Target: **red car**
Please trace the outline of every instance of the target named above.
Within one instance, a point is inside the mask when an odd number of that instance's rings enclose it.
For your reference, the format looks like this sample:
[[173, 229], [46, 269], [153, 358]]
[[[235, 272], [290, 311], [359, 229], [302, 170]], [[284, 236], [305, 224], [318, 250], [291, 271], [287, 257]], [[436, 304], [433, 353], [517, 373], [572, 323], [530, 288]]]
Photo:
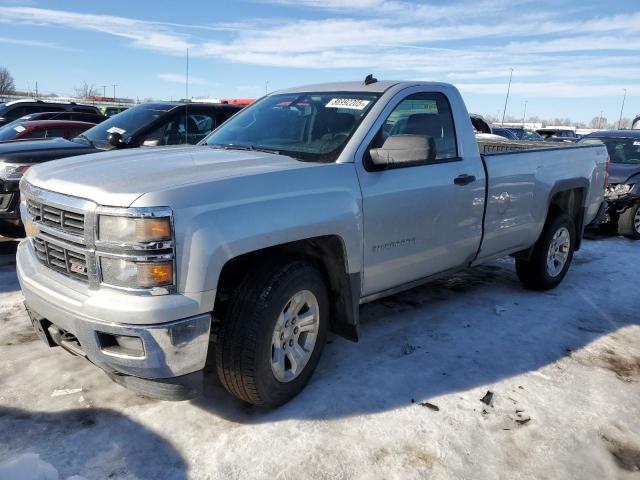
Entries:
[[0, 142], [19, 140], [52, 138], [61, 137], [68, 139], [75, 137], [87, 130], [95, 126], [95, 124], [87, 122], [62, 120], [36, 120], [13, 123], [4, 127], [0, 128]]

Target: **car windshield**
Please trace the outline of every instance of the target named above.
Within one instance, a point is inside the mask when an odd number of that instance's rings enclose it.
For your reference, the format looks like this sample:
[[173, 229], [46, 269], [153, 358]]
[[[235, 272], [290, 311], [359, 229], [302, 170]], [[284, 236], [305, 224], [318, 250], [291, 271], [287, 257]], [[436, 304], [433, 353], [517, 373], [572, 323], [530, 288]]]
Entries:
[[109, 149], [113, 148], [108, 141], [109, 134], [113, 132], [120, 133], [125, 143], [129, 141], [134, 133], [162, 116], [175, 107], [173, 104], [144, 104], [129, 109], [119, 114], [112, 117], [84, 132], [81, 137], [76, 137], [73, 141], [91, 141], [97, 149]]
[[322, 92], [320, 93], [298, 93], [270, 95], [241, 111], [204, 139], [201, 143], [220, 148], [265, 150], [290, 156], [299, 160], [323, 162], [334, 162], [359, 124], [379, 97], [379, 95], [341, 92]]
[[590, 145], [597, 144], [604, 144], [607, 148], [610, 159], [612, 163], [625, 164], [640, 164], [640, 137], [634, 138], [600, 137], [585, 137], [577, 143]]
[[14, 139], [17, 135], [27, 129], [19, 123], [12, 123], [0, 128], [0, 141], [6, 141]]

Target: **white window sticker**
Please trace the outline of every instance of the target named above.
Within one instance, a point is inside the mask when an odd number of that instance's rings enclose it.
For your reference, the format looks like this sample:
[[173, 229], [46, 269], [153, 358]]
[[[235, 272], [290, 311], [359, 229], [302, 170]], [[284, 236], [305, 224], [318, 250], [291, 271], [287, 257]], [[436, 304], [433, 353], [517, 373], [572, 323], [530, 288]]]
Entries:
[[634, 141], [633, 144], [635, 146], [640, 146], [640, 141]]
[[25, 126], [19, 125], [15, 127], [14, 126], [14, 130], [19, 133], [20, 133], [26, 130]]
[[362, 110], [367, 107], [370, 102], [369, 100], [356, 99], [342, 98], [334, 98], [325, 105], [326, 108], [340, 108], [349, 109]]
[[126, 131], [127, 130], [123, 129], [114, 126], [114, 127], [109, 128], [106, 133], [118, 133], [121, 135], [125, 133]]
[[433, 114], [438, 114], [438, 110], [436, 101], [427, 101], [423, 104], [425, 111], [426, 109], [426, 113]]

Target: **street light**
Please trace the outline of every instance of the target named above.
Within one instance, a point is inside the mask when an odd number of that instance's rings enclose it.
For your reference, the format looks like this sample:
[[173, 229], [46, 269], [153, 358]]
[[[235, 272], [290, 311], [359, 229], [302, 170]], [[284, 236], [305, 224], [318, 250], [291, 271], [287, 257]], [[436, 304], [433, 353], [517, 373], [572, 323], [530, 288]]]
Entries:
[[621, 123], [623, 112], [625, 102], [626, 98], [627, 89], [623, 89], [624, 91], [624, 93], [621, 107], [619, 121], [618, 125], [618, 129], [622, 128], [621, 127]]
[[503, 112], [501, 125], [503, 126], [504, 124], [504, 120], [506, 112], [507, 105], [510, 91], [510, 87], [512, 79], [512, 77], [514, 69], [510, 67], [510, 75], [507, 92], [505, 102], [504, 108]]
[[119, 85], [115, 84], [112, 84], [113, 88], [113, 100], [114, 104], [116, 100], [116, 87]]
[[526, 115], [527, 104], [528, 102], [526, 99], [524, 102], [524, 108], [522, 124], [523, 128], [524, 128], [525, 121]]
[[107, 85], [104, 85], [102, 86], [103, 90], [103, 98], [106, 98], [106, 89]]

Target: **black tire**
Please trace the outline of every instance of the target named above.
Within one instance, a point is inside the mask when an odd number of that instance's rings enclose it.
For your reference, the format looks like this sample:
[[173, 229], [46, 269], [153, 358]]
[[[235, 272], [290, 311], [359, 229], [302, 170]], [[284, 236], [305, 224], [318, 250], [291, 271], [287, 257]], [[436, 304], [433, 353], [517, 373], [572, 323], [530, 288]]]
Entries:
[[[225, 317], [221, 323], [216, 350], [216, 367], [221, 382], [228, 391], [241, 400], [259, 406], [271, 408], [284, 404], [298, 394], [310, 379], [317, 365], [326, 341], [329, 307], [328, 294], [322, 275], [311, 265], [302, 261], [291, 261], [271, 264], [257, 272], [248, 274], [231, 296]], [[276, 323], [280, 314], [294, 295], [305, 290], [313, 294], [318, 303], [319, 319], [318, 333], [310, 358], [298, 376], [288, 382], [282, 382], [277, 379], [271, 367], [272, 349], [272, 340]]]
[[17, 225], [13, 223], [9, 222], [5, 220], [0, 220], [0, 236], [13, 239], [23, 238], [25, 236], [25, 232], [24, 228], [21, 224]]
[[640, 240], [640, 202], [638, 202], [629, 208], [620, 215], [618, 221], [618, 234], [634, 240]]
[[[546, 290], [554, 288], [563, 280], [570, 266], [572, 260], [575, 247], [576, 237], [574, 222], [570, 216], [563, 212], [551, 214], [546, 223], [544, 229], [535, 245], [529, 260], [516, 259], [516, 273], [521, 282], [528, 288], [536, 290]], [[558, 273], [554, 275], [550, 273], [547, 263], [547, 256], [554, 237], [562, 228], [566, 228], [569, 234], [569, 239], [568, 255], [563, 267]]]

